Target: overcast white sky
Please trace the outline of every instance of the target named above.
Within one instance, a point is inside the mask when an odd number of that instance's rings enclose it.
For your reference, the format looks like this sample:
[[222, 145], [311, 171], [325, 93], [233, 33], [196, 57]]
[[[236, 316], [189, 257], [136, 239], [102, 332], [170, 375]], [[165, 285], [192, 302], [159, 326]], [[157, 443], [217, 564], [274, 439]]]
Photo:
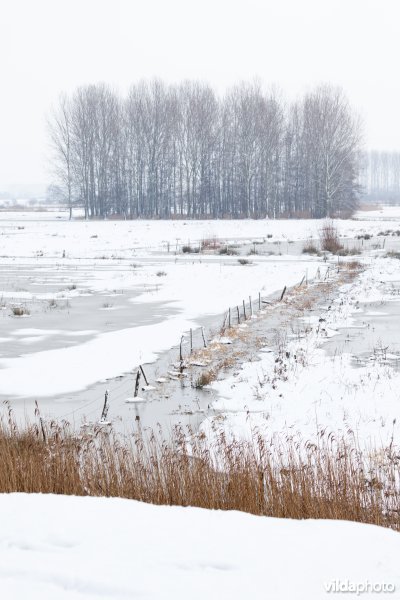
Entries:
[[172, 82], [187, 78], [207, 80], [220, 91], [239, 80], [257, 77], [267, 85], [276, 84], [289, 96], [295, 96], [319, 82], [330, 82], [342, 86], [364, 119], [367, 146], [381, 149], [400, 149], [400, 0], [0, 0], [0, 70], [2, 82], [0, 96], [0, 191], [12, 184], [48, 183], [45, 116], [61, 91], [69, 91], [81, 84], [102, 81], [111, 83], [123, 92], [135, 80], [157, 76]]

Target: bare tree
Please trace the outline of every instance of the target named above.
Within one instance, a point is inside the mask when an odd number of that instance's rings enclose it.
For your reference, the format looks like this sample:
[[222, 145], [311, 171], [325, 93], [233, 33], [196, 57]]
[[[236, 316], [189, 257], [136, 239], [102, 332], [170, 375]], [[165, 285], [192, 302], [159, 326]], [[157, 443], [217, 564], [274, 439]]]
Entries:
[[61, 190], [69, 208], [69, 218], [72, 219], [73, 195], [73, 186], [74, 182], [72, 162], [73, 158], [72, 141], [71, 107], [70, 102], [66, 95], [62, 94], [60, 97], [57, 109], [52, 112], [51, 116], [48, 120], [48, 129], [53, 152], [53, 165], [56, 178], [59, 184], [59, 190]]
[[[259, 83], [237, 85], [219, 99], [211, 87], [203, 83], [186, 81], [179, 85], [167, 85], [158, 79], [133, 85], [127, 97], [121, 99], [109, 86], [102, 84], [79, 87], [70, 97], [62, 96], [58, 106], [49, 119], [49, 129], [53, 152], [56, 181], [62, 190], [72, 216], [72, 205], [77, 202], [84, 207], [86, 217], [106, 217], [114, 213], [125, 218], [214, 217], [258, 218], [267, 216], [271, 218], [301, 216], [322, 217], [354, 210], [359, 192], [359, 175], [362, 164], [360, 124], [342, 91], [328, 86], [321, 86], [297, 102], [288, 106], [277, 93], [265, 92]], [[392, 156], [371, 155], [369, 186], [389, 189], [400, 186], [399, 160]]]

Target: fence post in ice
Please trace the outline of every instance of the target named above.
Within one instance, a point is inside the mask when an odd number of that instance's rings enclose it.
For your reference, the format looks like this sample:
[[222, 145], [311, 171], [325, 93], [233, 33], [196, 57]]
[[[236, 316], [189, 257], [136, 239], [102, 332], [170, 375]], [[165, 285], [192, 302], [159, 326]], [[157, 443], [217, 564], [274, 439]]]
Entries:
[[250, 317], [254, 316], [253, 315], [252, 300], [250, 295], [249, 297], [249, 301], [250, 313]]
[[108, 397], [109, 393], [107, 389], [105, 393], [104, 403], [101, 415], [100, 421], [103, 422], [106, 420], [108, 412]]
[[246, 314], [245, 302], [243, 299], [243, 308], [244, 320], [246, 320], [247, 319]]
[[204, 348], [207, 348], [207, 343], [205, 338], [204, 327], [201, 327], [202, 336], [203, 340]]
[[240, 324], [240, 315], [239, 306], [237, 306], [237, 316], [238, 324]]
[[180, 342], [180, 361], [182, 364], [183, 358], [182, 349], [182, 345], [184, 337], [182, 334]]
[[228, 327], [231, 328], [231, 308], [229, 308], [228, 313]]
[[140, 377], [141, 376], [140, 369], [138, 369], [136, 377], [134, 393], [134, 397], [137, 397], [139, 389]]
[[282, 292], [280, 299], [280, 301], [282, 301], [286, 291], [286, 286], [285, 286]]
[[305, 274], [300, 282], [298, 287], [301, 287], [304, 281], [305, 277]]
[[193, 347], [193, 336], [192, 327], [190, 330], [190, 352], [192, 355]]
[[259, 291], [258, 297], [258, 301], [259, 311], [261, 311], [261, 294]]
[[140, 369], [145, 381], [146, 385], [148, 386], [149, 384], [143, 368], [140, 364]]

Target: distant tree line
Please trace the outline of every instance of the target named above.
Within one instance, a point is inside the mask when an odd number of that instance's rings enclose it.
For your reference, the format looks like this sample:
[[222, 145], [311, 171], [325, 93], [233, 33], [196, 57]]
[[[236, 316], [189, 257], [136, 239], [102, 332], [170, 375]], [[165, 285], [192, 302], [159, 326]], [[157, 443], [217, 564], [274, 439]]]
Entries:
[[159, 80], [134, 84], [126, 97], [122, 98], [106, 84], [80, 86], [72, 95], [62, 95], [57, 106], [48, 119], [55, 179], [53, 190], [68, 207], [83, 206], [87, 218], [120, 215], [126, 218], [236, 218], [322, 217], [351, 213], [356, 206], [359, 193], [360, 147], [360, 125], [342, 90], [322, 85], [290, 105], [274, 92], [265, 93], [257, 83], [236, 85], [220, 99], [209, 85], [190, 81], [177, 85], [168, 85]]
[[400, 204], [400, 152], [386, 152], [373, 150], [365, 154], [361, 180], [366, 199], [372, 201], [386, 202]]

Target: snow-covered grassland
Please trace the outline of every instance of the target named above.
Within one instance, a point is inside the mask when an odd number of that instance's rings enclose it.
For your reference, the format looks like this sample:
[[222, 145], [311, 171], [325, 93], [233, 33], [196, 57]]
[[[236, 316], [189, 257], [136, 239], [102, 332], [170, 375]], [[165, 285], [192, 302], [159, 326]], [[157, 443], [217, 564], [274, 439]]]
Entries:
[[[213, 406], [219, 413], [217, 417], [210, 417], [201, 427], [212, 436], [222, 428], [238, 438], [249, 436], [255, 427], [269, 437], [283, 434], [314, 442], [324, 432], [351, 438], [365, 448], [387, 447], [393, 438], [396, 443], [399, 438], [400, 380], [396, 322], [393, 325], [393, 333], [387, 346], [380, 339], [374, 347], [370, 328], [374, 329], [374, 318], [383, 316], [390, 308], [390, 303], [398, 305], [399, 299], [400, 267], [398, 258], [366, 258], [364, 264], [364, 270], [350, 283], [341, 286], [330, 304], [319, 308], [316, 315], [302, 317], [295, 331], [281, 331], [275, 351], [262, 348], [257, 361], [246, 363], [234, 375], [210, 385], [219, 395]], [[356, 327], [370, 353], [363, 360], [347, 351], [345, 342], [341, 351], [330, 355], [323, 348], [343, 329], [350, 330]], [[378, 302], [378, 312], [369, 307]], [[361, 322], [356, 325], [355, 316]]]
[[[298, 284], [306, 274], [311, 286], [315, 274], [327, 266], [322, 257], [302, 255], [300, 242], [317, 237], [321, 223], [313, 221], [105, 222], [67, 221], [65, 214], [0, 213], [0, 338], [0, 394], [14, 402], [20, 397], [30, 400], [83, 391], [106, 378], [114, 378], [147, 361], [153, 361], [180, 340], [181, 334], [216, 317], [245, 298], [280, 294], [283, 287]], [[149, 505], [130, 500], [26, 494], [0, 495], [0, 592], [5, 599], [80, 600], [84, 598], [229, 599], [319, 600], [343, 592], [349, 597], [374, 598], [378, 593], [400, 599], [399, 533], [376, 526], [339, 521], [273, 519], [235, 512]], [[397, 325], [390, 326], [381, 345], [368, 337], [382, 316], [396, 319], [400, 296], [400, 260], [385, 256], [388, 249], [396, 249], [397, 235], [377, 236], [384, 230], [400, 231], [400, 210], [357, 213], [356, 219], [337, 222], [341, 235], [349, 239], [349, 248], [360, 234], [373, 235], [372, 240], [358, 241], [360, 270], [350, 282], [334, 287], [328, 302], [300, 315], [294, 324], [277, 332], [275, 345], [261, 348], [256, 357], [205, 388], [211, 403], [199, 430], [211, 444], [222, 432], [227, 438], [248, 439], [254, 430], [268, 437], [316, 441], [333, 433], [370, 452], [398, 443], [398, 430], [400, 348], [397, 343]], [[215, 253], [182, 254], [182, 244], [200, 247], [202, 240], [219, 240], [222, 246], [233, 246], [250, 264], [240, 265], [238, 257]], [[357, 330], [366, 339], [359, 354], [343, 345], [333, 349], [332, 341]], [[14, 315], [13, 307], [26, 307], [25, 315]], [[262, 250], [248, 257], [255, 241]], [[337, 258], [328, 257], [327, 263], [337, 266]], [[268, 327], [268, 308], [263, 317]]]
[[[65, 213], [2, 213], [0, 217], [0, 295], [2, 330], [0, 394], [9, 397], [47, 397], [82, 390], [101, 380], [118, 376], [141, 363], [155, 360], [156, 356], [178, 342], [182, 333], [201, 324], [205, 317], [218, 314], [260, 292], [265, 296], [299, 282], [306, 272], [311, 280], [320, 265], [320, 261], [294, 250], [293, 242], [317, 237], [321, 223], [314, 221], [167, 221], [103, 222], [67, 221]], [[182, 244], [198, 247], [202, 240], [215, 240], [241, 248], [255, 240], [267, 242], [265, 253], [251, 256], [249, 265], [241, 266], [236, 256], [181, 254]], [[369, 221], [353, 220], [340, 222], [340, 233], [349, 238], [368, 232], [376, 235], [383, 227], [380, 218]], [[27, 311], [21, 316], [15, 316], [12, 311], [21, 306]]]
[[[183, 254], [181, 250], [182, 243], [199, 243], [204, 239], [222, 238], [232, 243], [243, 244], [250, 239], [269, 235], [269, 224], [264, 222], [105, 222], [91, 222], [56, 220], [31, 220], [33, 215], [18, 214], [16, 221], [7, 213], [0, 213], [0, 259], [3, 275], [0, 297], [3, 307], [3, 318], [8, 320], [7, 333], [2, 334], [0, 394], [4, 396], [50, 396], [82, 390], [100, 380], [117, 376], [142, 363], [153, 361], [157, 354], [178, 343], [182, 333], [201, 324], [205, 317], [222, 313], [228, 306], [240, 303], [250, 295], [268, 294], [298, 282], [308, 269], [310, 278], [314, 275], [320, 263], [305, 256], [284, 256], [289, 244], [279, 247], [282, 254], [273, 257], [259, 256], [248, 265], [241, 266], [236, 256]], [[67, 321], [62, 318], [66, 311], [61, 312], [59, 321], [49, 327], [49, 304], [54, 302], [59, 309], [67, 306], [71, 318]], [[12, 307], [27, 304], [30, 315], [14, 318]], [[74, 324], [74, 306], [78, 303], [87, 309]], [[73, 329], [68, 344], [63, 343], [67, 327]], [[287, 239], [284, 235], [273, 234], [277, 242]], [[97, 312], [103, 320], [93, 321], [93, 311]], [[308, 235], [309, 224], [304, 230], [304, 235]], [[114, 323], [110, 329], [110, 312]], [[54, 343], [48, 350], [49, 339]], [[61, 344], [54, 342], [58, 335]], [[290, 223], [290, 231], [296, 231]]]

